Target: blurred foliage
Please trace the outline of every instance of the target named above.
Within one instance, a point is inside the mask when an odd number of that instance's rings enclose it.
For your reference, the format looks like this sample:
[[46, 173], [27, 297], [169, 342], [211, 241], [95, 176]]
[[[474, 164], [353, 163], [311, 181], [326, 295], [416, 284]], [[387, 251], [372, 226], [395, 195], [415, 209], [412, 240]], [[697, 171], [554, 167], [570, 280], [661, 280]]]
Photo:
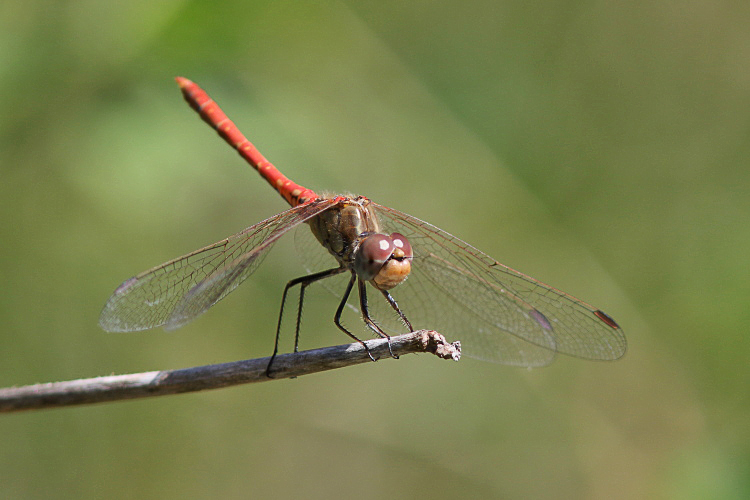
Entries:
[[[301, 273], [291, 243], [280, 244], [252, 279], [208, 314], [177, 333], [102, 334], [95, 323], [101, 306], [118, 282], [148, 267], [222, 238], [284, 209], [284, 203], [184, 105], [172, 77], [183, 74], [205, 87], [253, 141], [289, 177], [315, 190], [354, 191], [434, 223], [507, 263], [600, 306], [617, 319], [629, 336], [630, 352], [616, 364], [561, 359], [550, 368], [528, 371], [466, 360], [452, 366], [423, 355], [299, 379], [192, 395], [1, 417], [0, 487], [5, 498], [236, 498], [281, 497], [436, 498], [750, 498], [750, 370], [748, 249], [750, 245], [750, 68], [750, 7], [740, 2], [475, 2], [166, 2], [6, 1], [0, 4], [0, 273], [5, 291], [0, 302], [0, 386], [207, 364], [269, 354], [282, 285]], [[335, 300], [322, 293], [310, 297], [303, 335], [304, 348], [345, 342], [330, 322]]]

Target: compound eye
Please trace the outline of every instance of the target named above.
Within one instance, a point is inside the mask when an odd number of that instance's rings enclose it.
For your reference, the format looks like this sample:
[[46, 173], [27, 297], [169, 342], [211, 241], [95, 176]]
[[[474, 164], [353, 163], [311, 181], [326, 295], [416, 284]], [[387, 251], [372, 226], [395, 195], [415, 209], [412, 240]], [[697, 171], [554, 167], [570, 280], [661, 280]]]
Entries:
[[399, 233], [392, 233], [391, 238], [395, 247], [399, 249], [403, 252], [403, 258], [412, 258], [413, 256], [412, 248], [407, 238]]
[[355, 258], [355, 271], [359, 277], [367, 281], [371, 280], [378, 274], [385, 263], [390, 257], [394, 250], [394, 242], [389, 236], [382, 234], [373, 234], [365, 238], [360, 245]]

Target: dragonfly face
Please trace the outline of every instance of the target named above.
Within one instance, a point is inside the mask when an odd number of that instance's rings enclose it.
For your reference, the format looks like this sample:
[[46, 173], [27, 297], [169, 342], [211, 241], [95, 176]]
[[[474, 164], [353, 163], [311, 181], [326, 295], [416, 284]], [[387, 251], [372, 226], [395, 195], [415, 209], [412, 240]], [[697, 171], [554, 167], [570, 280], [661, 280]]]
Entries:
[[413, 257], [411, 246], [406, 238], [398, 232], [390, 235], [375, 233], [365, 236], [356, 251], [354, 262], [354, 270], [360, 278], [371, 283], [380, 290], [389, 290], [406, 280], [411, 270], [411, 261]]

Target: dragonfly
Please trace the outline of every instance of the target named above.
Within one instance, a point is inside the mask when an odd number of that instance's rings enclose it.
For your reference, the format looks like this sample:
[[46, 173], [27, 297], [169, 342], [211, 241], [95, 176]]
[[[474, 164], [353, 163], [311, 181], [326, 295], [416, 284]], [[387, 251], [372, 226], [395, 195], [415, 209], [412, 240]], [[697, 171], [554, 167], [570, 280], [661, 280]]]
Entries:
[[463, 355], [487, 361], [527, 367], [548, 365], [558, 354], [592, 360], [617, 360], [626, 353], [626, 335], [612, 317], [581, 300], [508, 267], [455, 236], [413, 216], [379, 204], [361, 195], [321, 195], [288, 179], [260, 153], [202, 88], [184, 77], [175, 78], [187, 103], [283, 197], [291, 208], [213, 244], [149, 269], [123, 282], [106, 302], [98, 322], [104, 330], [114, 332], [138, 331], [160, 327], [173, 331], [198, 317], [238, 287], [257, 269], [277, 240], [296, 229], [311, 263], [307, 274], [288, 282], [283, 290], [272, 360], [278, 352], [284, 306], [291, 289], [299, 287], [294, 349], [298, 350], [303, 301], [307, 287], [319, 281], [341, 297], [334, 315], [334, 324], [355, 341], [361, 342], [374, 362], [366, 344], [341, 321], [343, 310], [354, 309], [361, 317], [367, 330], [383, 338], [420, 329], [435, 330], [461, 339]]

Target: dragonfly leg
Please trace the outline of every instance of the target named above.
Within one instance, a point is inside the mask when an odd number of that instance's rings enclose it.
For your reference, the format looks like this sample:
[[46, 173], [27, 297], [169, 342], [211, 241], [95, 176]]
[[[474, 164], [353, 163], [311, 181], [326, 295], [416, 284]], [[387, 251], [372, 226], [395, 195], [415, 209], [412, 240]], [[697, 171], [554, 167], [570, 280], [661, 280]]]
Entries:
[[305, 276], [294, 279], [288, 282], [285, 287], [282, 295], [282, 299], [276, 333], [273, 353], [266, 369], [266, 376], [272, 378], [270, 375], [272, 365], [278, 353], [281, 327], [284, 309], [288, 293], [291, 288], [299, 284], [300, 286], [300, 297], [298, 307], [295, 337], [294, 352], [298, 352], [299, 333], [301, 321], [304, 293], [306, 287], [311, 284], [321, 279], [339, 274], [346, 269], [342, 267], [339, 267]]
[[306, 288], [310, 283], [306, 282], [302, 282], [300, 286], [300, 290], [299, 297], [297, 314], [295, 330], [295, 335], [293, 352], [296, 353], [299, 351], [299, 336], [300, 332], [302, 315], [304, 300], [304, 296]]
[[340, 322], [340, 318], [352, 289], [354, 283], [357, 278], [356, 274], [352, 271], [352, 276], [348, 284], [343, 297], [338, 307], [334, 318], [334, 322], [339, 329], [355, 340], [362, 344], [371, 360], [376, 362], [376, 360], [365, 343], [345, 328]]
[[360, 302], [360, 308], [362, 313], [363, 319], [369, 328], [382, 338], [387, 339], [388, 343], [389, 352], [392, 358], [397, 359], [399, 358], [394, 354], [391, 347], [390, 336], [374, 321], [370, 315], [367, 301], [366, 288], [366, 282], [361, 279], [358, 279], [358, 287]]
[[394, 298], [390, 294], [387, 290], [381, 290], [381, 292], [391, 306], [396, 312], [399, 316], [402, 321], [408, 328], [410, 332], [414, 332], [414, 329], [409, 321], [405, 315], [401, 310]]

